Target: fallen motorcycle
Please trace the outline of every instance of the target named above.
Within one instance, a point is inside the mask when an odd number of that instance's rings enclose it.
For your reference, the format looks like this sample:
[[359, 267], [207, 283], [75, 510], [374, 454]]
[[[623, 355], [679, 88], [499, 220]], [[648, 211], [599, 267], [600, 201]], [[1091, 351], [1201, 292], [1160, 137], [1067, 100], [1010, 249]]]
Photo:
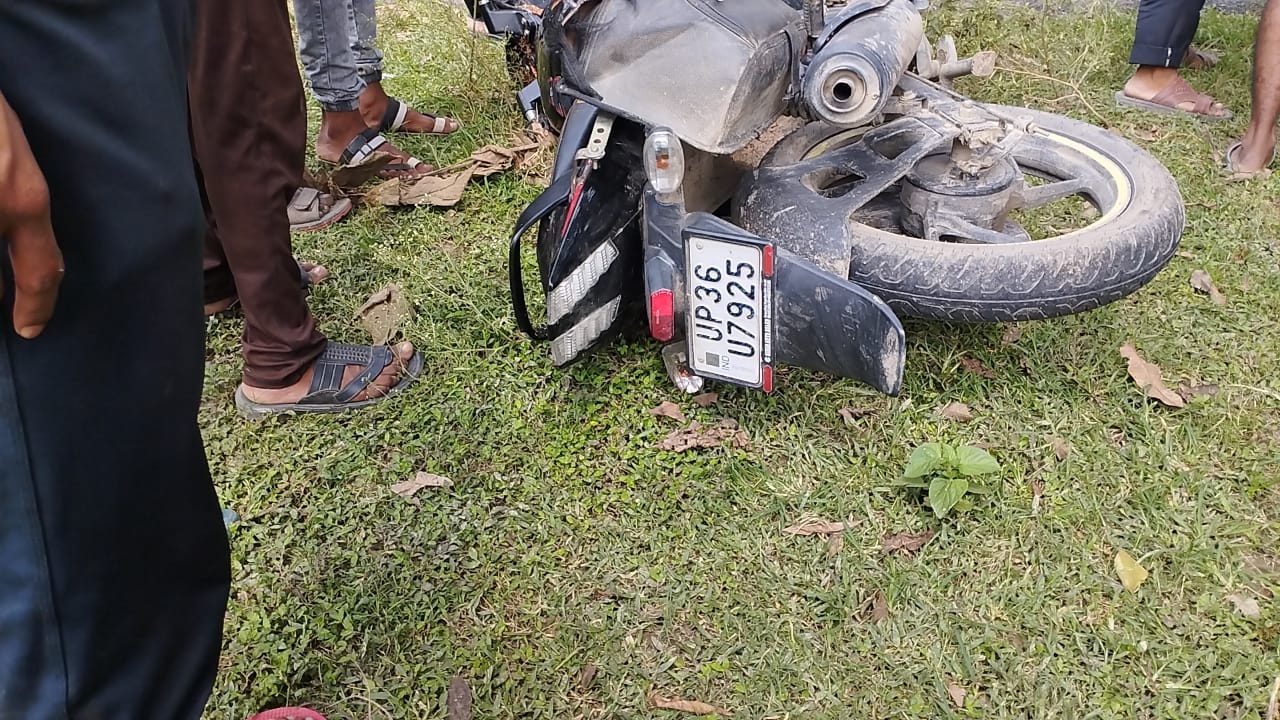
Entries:
[[[556, 132], [559, 142], [549, 187], [518, 217], [510, 248], [510, 281], [515, 319], [527, 336], [548, 341], [554, 366], [566, 367], [613, 338], [631, 319], [647, 325], [677, 386], [696, 393], [707, 379], [772, 391], [775, 365], [793, 365], [858, 380], [892, 396], [901, 390], [905, 359], [904, 332], [897, 314], [967, 323], [1042, 319], [1086, 311], [1120, 299], [1147, 284], [1172, 258], [1185, 225], [1184, 207], [1176, 183], [1159, 161], [1121, 137], [1081, 121], [1036, 110], [975, 102], [953, 91], [953, 80], [963, 75], [990, 76], [996, 67], [992, 52], [959, 59], [951, 37], [932, 45], [924, 35], [921, 9], [910, 0], [858, 0], [828, 9], [823, 0], [557, 0], [545, 6], [514, 0], [478, 0], [472, 14], [507, 45], [509, 65], [529, 81], [517, 99], [528, 121]], [[521, 243], [533, 229], [547, 319], [535, 327], [525, 293]]]

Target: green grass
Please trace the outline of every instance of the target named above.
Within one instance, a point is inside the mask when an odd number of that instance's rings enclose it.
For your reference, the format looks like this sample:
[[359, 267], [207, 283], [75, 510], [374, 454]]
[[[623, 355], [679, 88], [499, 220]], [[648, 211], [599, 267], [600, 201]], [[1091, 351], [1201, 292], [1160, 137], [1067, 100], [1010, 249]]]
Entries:
[[[1183, 252], [1147, 289], [1086, 315], [1026, 325], [1016, 343], [1001, 342], [1006, 329], [910, 322], [905, 390], [889, 400], [854, 382], [786, 368], [774, 396], [722, 387], [718, 404], [698, 409], [670, 387], [653, 344], [620, 343], [567, 373], [551, 368], [547, 348], [524, 340], [511, 322], [505, 279], [505, 242], [516, 213], [539, 189], [512, 173], [475, 185], [454, 211], [363, 209], [334, 229], [297, 238], [298, 254], [335, 272], [310, 300], [324, 330], [337, 340], [366, 340], [353, 316], [363, 299], [387, 282], [400, 283], [418, 310], [406, 335], [426, 351], [427, 373], [405, 396], [362, 413], [250, 423], [237, 419], [231, 397], [240, 373], [238, 318], [212, 322], [203, 424], [220, 497], [244, 517], [232, 534], [234, 577], [221, 673], [206, 717], [237, 720], [270, 705], [306, 703], [338, 718], [442, 718], [449, 677], [463, 675], [474, 689], [477, 718], [674, 718], [645, 704], [649, 690], [729, 707], [740, 718], [1262, 718], [1280, 659], [1280, 580], [1249, 567], [1280, 560], [1280, 259], [1277, 181], [1226, 183], [1216, 156], [1245, 126], [1254, 18], [1206, 14], [1199, 40], [1224, 54], [1221, 66], [1194, 79], [1237, 111], [1237, 120], [1214, 126], [1115, 109], [1110, 94], [1124, 81], [1132, 15], [1099, 7], [1082, 17], [995, 6], [949, 4], [930, 12], [929, 29], [954, 33], [963, 52], [994, 48], [1004, 71], [961, 86], [978, 99], [1027, 104], [1100, 123], [1141, 142], [1165, 162], [1182, 183], [1189, 214]], [[464, 132], [448, 140], [403, 139], [408, 150], [437, 165], [453, 161], [519, 127], [498, 47], [466, 37], [461, 20], [433, 0], [401, 0], [381, 6], [391, 89], [418, 106], [462, 117]], [[986, 445], [1004, 466], [999, 490], [967, 515], [939, 522], [917, 498], [891, 486], [914, 446], [930, 440]], [[753, 448], [671, 455], [653, 447], [676, 425], [647, 411], [668, 398], [705, 423], [734, 417], [751, 437]], [[1220, 393], [1174, 412], [1147, 402], [1129, 380], [1117, 348], [1129, 340], [1170, 379], [1218, 384]], [[822, 539], [782, 533], [804, 514], [857, 520], [833, 558]], [[423, 490], [415, 506], [388, 489], [419, 470], [449, 476], [453, 488]], [[884, 534], [930, 529], [939, 534], [915, 557], [881, 553]], [[1111, 564], [1125, 548], [1152, 572], [1136, 595], [1122, 590]], [[1230, 301], [1219, 308], [1187, 284], [1196, 267], [1209, 271]], [[1258, 596], [1263, 617], [1245, 619], [1225, 599], [1236, 591]], [[955, 400], [973, 407], [972, 423], [941, 421], [934, 409]], [[878, 591], [888, 597], [888, 619], [869, 624], [863, 606]], [[963, 370], [961, 359], [976, 358], [996, 374], [989, 380]], [[948, 682], [969, 691], [964, 709], [947, 699]], [[873, 411], [847, 425], [838, 414], [843, 406]], [[579, 672], [590, 664], [600, 669], [589, 688], [579, 687]], [[1052, 435], [1072, 445], [1065, 460], [1054, 457]], [[1033, 510], [1034, 484], [1045, 494]]]

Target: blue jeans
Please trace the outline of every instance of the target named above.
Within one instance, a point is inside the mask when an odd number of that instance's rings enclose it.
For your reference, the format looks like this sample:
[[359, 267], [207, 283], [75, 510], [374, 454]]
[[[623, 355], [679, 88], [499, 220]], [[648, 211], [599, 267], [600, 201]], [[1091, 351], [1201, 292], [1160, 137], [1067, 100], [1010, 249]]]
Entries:
[[384, 55], [376, 48], [376, 19], [375, 0], [293, 0], [299, 39], [299, 52], [304, 72], [314, 95], [323, 110], [335, 113], [359, 109], [359, 98], [368, 83], [381, 81]]

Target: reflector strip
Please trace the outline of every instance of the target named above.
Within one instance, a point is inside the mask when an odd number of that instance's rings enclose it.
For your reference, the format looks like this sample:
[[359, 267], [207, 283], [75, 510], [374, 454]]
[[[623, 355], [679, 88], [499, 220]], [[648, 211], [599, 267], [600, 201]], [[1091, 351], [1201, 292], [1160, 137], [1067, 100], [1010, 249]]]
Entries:
[[611, 241], [607, 241], [590, 254], [581, 264], [574, 268], [570, 275], [550, 292], [547, 299], [548, 324], [553, 325], [570, 312], [590, 291], [608, 270], [619, 255], [615, 245]]
[[553, 365], [563, 366], [575, 358], [610, 327], [618, 315], [621, 297], [618, 296], [593, 312], [565, 333], [552, 340], [551, 350]]

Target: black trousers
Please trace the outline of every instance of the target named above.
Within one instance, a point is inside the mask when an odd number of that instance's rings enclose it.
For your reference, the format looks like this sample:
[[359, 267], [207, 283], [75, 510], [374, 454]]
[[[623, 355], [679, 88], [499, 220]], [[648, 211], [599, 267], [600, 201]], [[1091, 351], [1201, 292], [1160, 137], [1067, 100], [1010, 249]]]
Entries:
[[[15, 109], [50, 186], [54, 229], [65, 257], [66, 274], [54, 319], [34, 342], [17, 338], [10, 325], [11, 292], [0, 303], [0, 717], [4, 720], [197, 720], [209, 695], [217, 666], [229, 579], [228, 545], [196, 422], [204, 368], [201, 269], [202, 213], [191, 160], [185, 83], [193, 16], [189, 0], [4, 0], [0, 2], [0, 90]], [[8, 275], [7, 254], [0, 247], [0, 264]]]
[[1179, 67], [1187, 50], [1191, 45], [1198, 27], [1200, 15], [1206, 0], [1140, 0], [1133, 44], [1129, 62], [1134, 65], [1175, 68]]

